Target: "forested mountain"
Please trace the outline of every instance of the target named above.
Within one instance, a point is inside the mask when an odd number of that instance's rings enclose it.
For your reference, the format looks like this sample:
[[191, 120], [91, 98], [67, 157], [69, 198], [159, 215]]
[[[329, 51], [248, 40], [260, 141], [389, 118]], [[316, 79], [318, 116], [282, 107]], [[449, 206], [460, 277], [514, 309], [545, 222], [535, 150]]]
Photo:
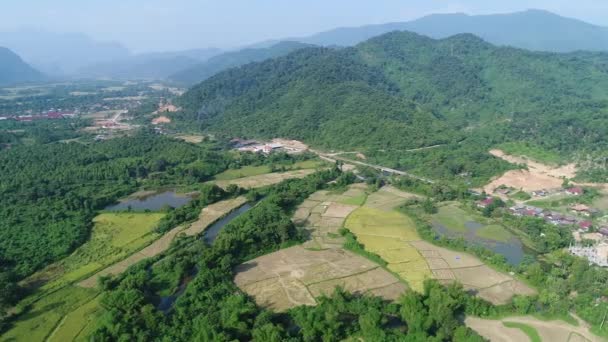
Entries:
[[187, 69], [204, 62], [222, 52], [218, 49], [198, 49], [193, 50], [170, 52], [151, 53], [136, 55], [128, 58], [115, 61], [91, 65], [85, 67], [78, 70], [77, 75], [81, 77], [87, 77], [121, 79], [164, 79], [182, 70]]
[[338, 50], [315, 48], [298, 51], [288, 56], [227, 71], [200, 84], [179, 99], [186, 112], [179, 114], [186, 121], [199, 121], [203, 128], [236, 135], [263, 136], [283, 135], [306, 140], [315, 144], [338, 147], [415, 147], [444, 142], [472, 130], [495, 130], [495, 140], [530, 139], [549, 148], [568, 150], [592, 146], [606, 146], [601, 133], [608, 131], [608, 94], [603, 91], [608, 85], [608, 55], [597, 53], [556, 54], [531, 52], [512, 48], [496, 47], [472, 35], [465, 34], [437, 40], [407, 32], [394, 32], [372, 39], [353, 48]]
[[280, 42], [269, 47], [259, 48], [248, 48], [236, 51], [224, 53], [211, 58], [207, 61], [179, 71], [169, 77], [172, 80], [187, 84], [193, 84], [201, 82], [218, 73], [227, 69], [241, 66], [249, 63], [262, 61], [268, 59], [286, 55], [291, 52], [305, 47], [309, 47], [310, 45], [294, 42], [285, 41], [287, 42]]
[[0, 46], [0, 85], [9, 85], [27, 82], [43, 81], [45, 77], [39, 72], [23, 61], [20, 57], [10, 50]]
[[408, 22], [402, 22], [346, 28], [342, 28], [320, 33], [310, 37], [295, 39], [302, 42], [319, 45], [334, 45], [351, 46], [376, 36], [393, 31], [410, 31], [436, 38], [443, 38], [462, 33], [472, 33], [495, 45], [505, 45], [533, 50], [559, 52], [570, 52], [578, 50], [601, 51], [608, 51], [608, 28], [594, 25], [574, 19], [562, 17], [546, 11], [538, 10], [529, 10], [522, 12], [504, 14], [482, 15], [450, 14], [435, 14]]

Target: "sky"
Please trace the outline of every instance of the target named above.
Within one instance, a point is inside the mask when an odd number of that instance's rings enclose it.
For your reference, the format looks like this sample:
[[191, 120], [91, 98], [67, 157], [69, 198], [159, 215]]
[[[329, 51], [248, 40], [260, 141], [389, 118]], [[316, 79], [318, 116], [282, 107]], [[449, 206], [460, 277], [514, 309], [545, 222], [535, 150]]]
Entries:
[[305, 36], [337, 27], [352, 26], [410, 20], [433, 13], [451, 13], [484, 14], [513, 12], [532, 8], [547, 10], [564, 16], [576, 18], [599, 25], [608, 26], [608, 0], [378, 0], [0, 0], [0, 31], [10, 31], [22, 29], [38, 29], [55, 32], [75, 32], [84, 33], [98, 40], [120, 42], [135, 52], [162, 51], [209, 47], [230, 48], [271, 39]]

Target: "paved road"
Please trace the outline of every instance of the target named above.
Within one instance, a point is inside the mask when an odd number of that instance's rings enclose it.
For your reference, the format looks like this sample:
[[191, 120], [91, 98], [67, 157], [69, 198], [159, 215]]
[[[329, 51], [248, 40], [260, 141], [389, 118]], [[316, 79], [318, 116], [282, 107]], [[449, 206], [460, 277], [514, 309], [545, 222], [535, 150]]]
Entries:
[[310, 150], [315, 153], [322, 159], [334, 163], [338, 160], [348, 164], [352, 164], [369, 167], [386, 173], [402, 176], [404, 176], [422, 181], [431, 184], [435, 183], [434, 181], [426, 178], [414, 175], [410, 173], [398, 170], [393, 169], [386, 167], [353, 160], [342, 157], [335, 154], [325, 154], [314, 150]]

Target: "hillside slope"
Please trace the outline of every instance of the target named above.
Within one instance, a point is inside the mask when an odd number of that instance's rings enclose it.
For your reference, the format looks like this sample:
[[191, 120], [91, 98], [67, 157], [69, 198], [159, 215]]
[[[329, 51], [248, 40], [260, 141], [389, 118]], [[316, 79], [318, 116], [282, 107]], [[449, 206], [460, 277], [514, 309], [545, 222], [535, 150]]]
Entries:
[[168, 77], [172, 80], [187, 84], [194, 84], [201, 82], [218, 73], [227, 69], [241, 66], [249, 63], [262, 61], [268, 59], [283, 56], [302, 48], [308, 47], [311, 45], [295, 42], [284, 42], [280, 42], [269, 47], [261, 48], [249, 48], [241, 50], [224, 53], [213, 57], [206, 61], [193, 66], [189, 68], [185, 68]]
[[337, 148], [395, 146], [412, 148], [448, 141], [477, 132], [494, 142], [527, 140], [553, 150], [569, 153], [583, 149], [600, 149], [608, 146], [602, 132], [608, 131], [608, 94], [604, 91], [608, 86], [608, 55], [597, 53], [556, 54], [531, 52], [512, 48], [496, 47], [472, 35], [466, 34], [438, 40], [407, 32], [394, 32], [370, 40], [353, 48], [338, 50], [312, 48], [293, 53], [288, 56], [224, 72], [200, 84], [184, 95], [179, 102], [186, 110], [178, 115], [181, 121], [201, 124], [204, 129], [233, 135], [258, 136], [283, 136], [303, 139], [315, 144]]
[[43, 81], [44, 77], [41, 73], [30, 66], [21, 59], [17, 54], [6, 48], [0, 47], [0, 85], [9, 85], [30, 82]]

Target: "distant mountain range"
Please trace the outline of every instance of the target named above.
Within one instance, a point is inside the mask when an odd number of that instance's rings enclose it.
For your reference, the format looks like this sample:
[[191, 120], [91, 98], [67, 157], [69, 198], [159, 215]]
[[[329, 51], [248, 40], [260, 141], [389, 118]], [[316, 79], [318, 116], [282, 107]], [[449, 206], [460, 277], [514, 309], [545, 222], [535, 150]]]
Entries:
[[594, 25], [579, 20], [564, 17], [542, 10], [528, 10], [528, 11], [505, 14], [482, 15], [450, 14], [434, 14], [412, 21], [336, 29], [324, 32], [309, 37], [289, 39], [311, 44], [326, 46], [334, 45], [347, 46], [352, 46], [376, 36], [393, 31], [410, 31], [438, 39], [444, 38], [462, 33], [471, 33], [495, 45], [504, 45], [532, 50], [556, 52], [570, 52], [578, 50], [599, 51], [608, 51], [608, 28]]
[[6, 48], [0, 46], [0, 84], [1, 86], [25, 83], [30, 82], [37, 82], [45, 80], [45, 76], [37, 70], [36, 70], [22, 60], [17, 54]]
[[153, 53], [134, 55], [122, 45], [112, 42], [99, 42], [81, 34], [60, 34], [37, 31], [23, 31], [0, 33], [0, 46], [6, 46], [21, 56], [28, 63], [48, 75], [79, 77], [170, 79], [186, 84], [193, 84], [204, 80], [225, 69], [284, 55], [307, 45], [334, 46], [353, 46], [374, 37], [393, 31], [409, 31], [439, 39], [462, 33], [472, 33], [495, 45], [510, 46], [532, 50], [556, 52], [569, 52], [577, 50], [608, 51], [608, 28], [594, 25], [579, 20], [563, 17], [546, 11], [529, 10], [523, 12], [489, 15], [435, 14], [412, 21], [336, 29], [304, 37], [261, 42], [239, 50], [223, 52], [217, 49], [202, 49], [185, 51]]
[[178, 72], [189, 68], [204, 62], [210, 58], [221, 53], [220, 49], [202, 49], [172, 52], [140, 54], [121, 60], [91, 65], [78, 70], [77, 75], [81, 77], [103, 78], [124, 79], [165, 79]]
[[218, 73], [227, 69], [241, 66], [249, 63], [261, 61], [286, 55], [296, 50], [312, 46], [312, 45], [296, 42], [285, 41], [278, 43], [266, 48], [248, 48], [241, 50], [224, 53], [211, 58], [207, 61], [183, 70], [174, 74], [169, 77], [171, 80], [187, 84], [193, 84], [201, 82]]

